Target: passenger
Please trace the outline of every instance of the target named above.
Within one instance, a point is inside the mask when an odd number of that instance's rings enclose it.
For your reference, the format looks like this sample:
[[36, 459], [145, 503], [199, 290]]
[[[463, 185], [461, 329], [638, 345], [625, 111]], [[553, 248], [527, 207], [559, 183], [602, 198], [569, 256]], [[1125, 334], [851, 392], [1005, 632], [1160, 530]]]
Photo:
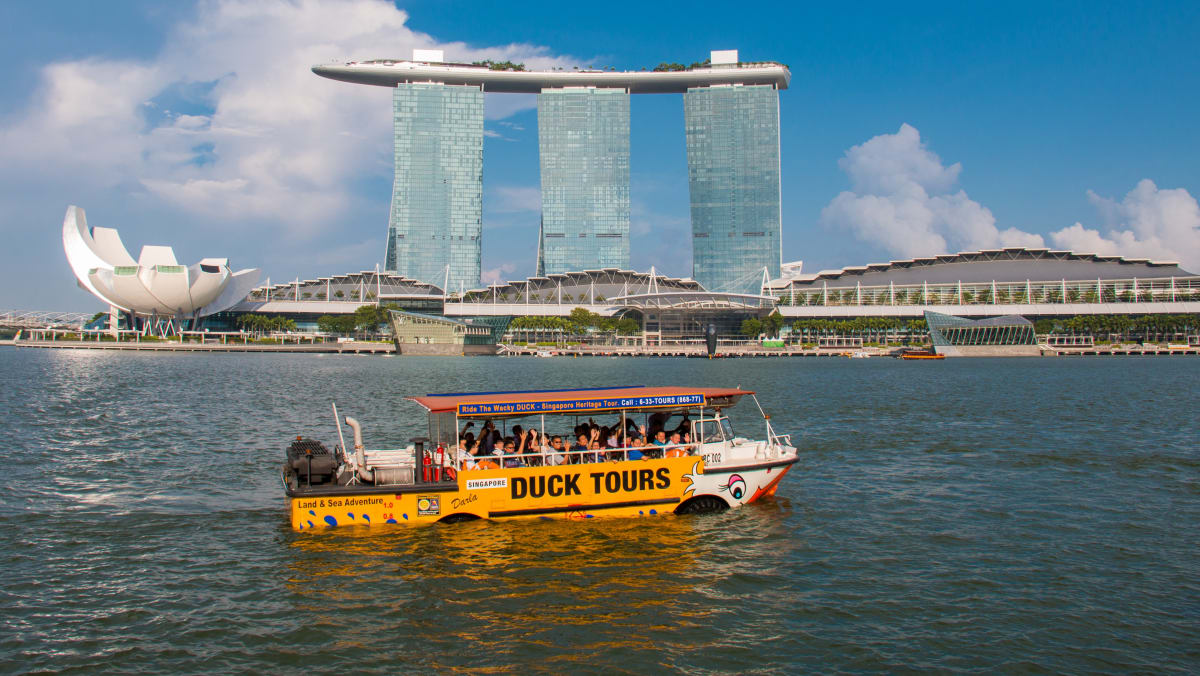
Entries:
[[676, 432], [683, 433], [691, 430], [691, 423], [689, 415], [685, 412], [680, 423], [674, 430]]
[[516, 443], [514, 438], [510, 436], [505, 438], [503, 442], [502, 461], [503, 468], [513, 468], [525, 466], [520, 457], [514, 457], [516, 454]]
[[664, 456], [670, 458], [679, 457], [683, 457], [687, 455], [687, 451], [682, 447], [682, 436], [678, 430], [671, 433], [669, 444], [666, 446]]
[[468, 433], [465, 437], [463, 442], [460, 446], [458, 458], [460, 467], [465, 470], [471, 470], [478, 469], [478, 462], [477, 458], [479, 451], [479, 443], [470, 437], [472, 436]]
[[669, 413], [657, 412], [650, 415], [648, 419], [649, 433], [649, 438], [656, 438], [658, 431], [663, 430], [666, 422], [670, 415]]
[[622, 436], [620, 443], [621, 450], [614, 451], [615, 459], [620, 460], [624, 459], [629, 460], [639, 460], [644, 458], [643, 452], [637, 447], [639, 445], [637, 440], [635, 431], [633, 435], [628, 437]]
[[545, 449], [546, 454], [545, 463], [548, 466], [556, 466], [566, 464], [568, 459], [563, 445], [563, 438], [559, 435], [554, 435], [551, 439], [549, 444]]
[[497, 440], [495, 427], [493, 421], [487, 420], [481, 430], [479, 439], [481, 444], [481, 451], [483, 455], [492, 455], [495, 451], [495, 445]]
[[581, 431], [577, 436], [576, 443], [571, 446], [570, 451], [569, 460], [571, 464], [580, 464], [586, 462], [585, 458], [588, 447], [588, 437], [587, 433]]
[[624, 453], [621, 449], [625, 448], [624, 433], [618, 429], [613, 435], [609, 437], [608, 446], [610, 450], [607, 454], [608, 460], [613, 461], [624, 460]]
[[588, 448], [589, 451], [588, 456], [585, 462], [594, 463], [603, 462], [605, 455], [602, 451], [603, 448], [598, 439], [593, 439], [589, 441]]
[[656, 433], [653, 441], [646, 447], [643, 450], [644, 455], [651, 459], [659, 459], [663, 457], [663, 452], [668, 443], [665, 430], [659, 429]]
[[524, 454], [523, 459], [527, 466], [543, 466], [543, 459], [541, 455], [543, 452], [543, 440], [537, 429], [529, 429], [524, 444], [518, 447], [518, 451]]

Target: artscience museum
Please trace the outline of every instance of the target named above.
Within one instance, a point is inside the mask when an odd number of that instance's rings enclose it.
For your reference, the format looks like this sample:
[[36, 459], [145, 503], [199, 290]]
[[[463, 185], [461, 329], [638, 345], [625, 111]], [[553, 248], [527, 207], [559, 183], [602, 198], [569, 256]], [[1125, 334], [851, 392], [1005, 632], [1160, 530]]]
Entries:
[[[65, 253], [78, 284], [110, 307], [110, 317], [120, 317], [123, 328], [140, 330], [148, 333], [167, 334], [197, 327], [202, 318], [230, 308], [243, 300], [259, 281], [260, 271], [256, 269], [232, 270], [227, 258], [205, 258], [190, 266], [179, 264], [171, 247], [145, 245], [136, 260], [128, 253], [116, 229], [88, 226], [84, 209], [70, 205], [65, 215], [62, 234]], [[118, 322], [109, 322], [109, 328], [115, 330]]]

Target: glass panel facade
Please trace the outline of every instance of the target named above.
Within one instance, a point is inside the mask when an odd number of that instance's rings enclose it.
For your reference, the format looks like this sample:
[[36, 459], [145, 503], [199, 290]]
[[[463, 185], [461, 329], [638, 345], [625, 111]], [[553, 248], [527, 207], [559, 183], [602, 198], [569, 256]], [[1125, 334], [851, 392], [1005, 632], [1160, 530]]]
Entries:
[[543, 211], [540, 232], [537, 270], [539, 275], [603, 268], [629, 269], [630, 185], [630, 99], [625, 89], [544, 89], [538, 99], [538, 119]]
[[1036, 345], [1036, 341], [1033, 324], [1026, 318], [1014, 315], [977, 320], [971, 320], [928, 311], [924, 313], [932, 343], [935, 347], [944, 346], [991, 346]]
[[484, 94], [479, 87], [430, 84], [399, 84], [394, 91], [394, 153], [395, 175], [384, 267], [389, 271], [442, 287], [446, 282], [446, 265], [450, 265], [448, 290], [469, 289], [479, 286], [482, 191], [483, 117]]
[[691, 88], [684, 95], [687, 151], [693, 237], [693, 277], [710, 291], [759, 293], [764, 266], [773, 280], [779, 277], [781, 257], [780, 168], [778, 92], [770, 85]]

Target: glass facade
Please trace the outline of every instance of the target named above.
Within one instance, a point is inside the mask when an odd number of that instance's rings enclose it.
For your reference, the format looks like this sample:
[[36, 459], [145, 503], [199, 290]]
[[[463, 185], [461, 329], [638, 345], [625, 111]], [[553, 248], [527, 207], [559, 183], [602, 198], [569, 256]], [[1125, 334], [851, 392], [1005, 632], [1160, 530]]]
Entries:
[[689, 89], [684, 95], [684, 102], [693, 241], [693, 278], [710, 291], [756, 293], [760, 291], [764, 267], [773, 280], [780, 276], [781, 248], [779, 114], [778, 91], [772, 86], [720, 86]]
[[1014, 315], [977, 320], [971, 320], [933, 312], [924, 313], [932, 343], [935, 347], [952, 346], [991, 346], [1036, 345], [1034, 326], [1028, 319]]
[[630, 187], [630, 102], [628, 93], [621, 89], [545, 89], [538, 96], [538, 118], [542, 195], [542, 219], [539, 237], [537, 271], [541, 275], [592, 269], [629, 267]]
[[[480, 284], [480, 251], [482, 192], [483, 117], [484, 95], [479, 86], [456, 86], [433, 84], [399, 84], [394, 91], [394, 182], [384, 266], [386, 270], [454, 291], [475, 288]], [[448, 284], [445, 266], [449, 266]]]

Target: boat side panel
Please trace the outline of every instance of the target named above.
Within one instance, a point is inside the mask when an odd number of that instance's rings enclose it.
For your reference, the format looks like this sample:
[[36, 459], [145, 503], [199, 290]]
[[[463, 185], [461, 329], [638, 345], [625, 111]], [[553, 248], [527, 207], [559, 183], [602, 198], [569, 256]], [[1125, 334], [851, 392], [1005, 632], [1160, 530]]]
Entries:
[[715, 495], [735, 507], [771, 494], [788, 467], [739, 468], [739, 472], [706, 475], [702, 457], [687, 457], [547, 467], [462, 471], [458, 477], [458, 490], [383, 494], [377, 492], [354, 495], [295, 497], [291, 499], [292, 526], [300, 531], [347, 525], [408, 524], [433, 523], [452, 515], [466, 515], [490, 519], [541, 518], [583, 519], [616, 516], [645, 516], [673, 512], [679, 504], [699, 495]]

